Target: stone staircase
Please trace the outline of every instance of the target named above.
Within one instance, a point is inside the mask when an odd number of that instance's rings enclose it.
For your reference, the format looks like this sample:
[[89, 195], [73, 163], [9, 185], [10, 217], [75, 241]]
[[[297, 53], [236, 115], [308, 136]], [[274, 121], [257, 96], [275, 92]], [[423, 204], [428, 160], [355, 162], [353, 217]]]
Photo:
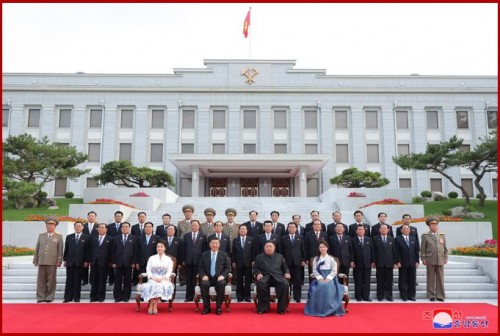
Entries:
[[[286, 224], [291, 221], [292, 215], [297, 214], [301, 215], [302, 219], [302, 226], [310, 221], [310, 212], [313, 210], [319, 210], [322, 221], [327, 224], [332, 222], [331, 213], [337, 209], [336, 204], [332, 203], [324, 203], [317, 197], [293, 197], [287, 198], [265, 197], [252, 198], [232, 197], [217, 198], [201, 197], [179, 197], [175, 203], [162, 203], [156, 211], [147, 213], [147, 219], [157, 225], [162, 224], [161, 217], [164, 213], [169, 213], [172, 217], [172, 223], [176, 223], [183, 218], [182, 207], [187, 204], [193, 205], [195, 209], [193, 217], [201, 222], [205, 222], [204, 209], [210, 207], [216, 210], [215, 220], [220, 220], [226, 223], [225, 209], [230, 208], [234, 208], [239, 212], [235, 220], [238, 223], [243, 223], [249, 220], [248, 214], [251, 210], [255, 210], [259, 213], [258, 220], [262, 222], [267, 219], [270, 219], [270, 211], [277, 210], [280, 214], [280, 222]], [[140, 211], [135, 211], [129, 216], [128, 221], [133, 224], [137, 222], [137, 213]], [[352, 222], [352, 215], [343, 214], [347, 223]]]
[[[482, 270], [477, 268], [471, 263], [451, 261], [445, 267], [445, 287], [447, 300], [497, 300], [498, 296], [497, 284], [491, 282], [490, 278]], [[3, 286], [3, 302], [36, 302], [36, 281], [37, 269], [30, 263], [25, 261], [18, 263], [10, 263], [7, 268], [3, 270], [2, 278]], [[422, 265], [417, 271], [417, 300], [426, 300], [426, 269]], [[61, 267], [57, 271], [56, 301], [62, 302], [65, 284], [65, 269]], [[185, 299], [185, 286], [177, 286], [176, 301], [181, 302]], [[376, 289], [375, 270], [372, 270], [371, 287], [371, 298], [376, 299]], [[82, 302], [89, 301], [90, 285], [82, 286]], [[395, 300], [400, 298], [397, 286], [398, 276], [397, 269], [394, 273], [394, 282], [393, 291]], [[107, 286], [106, 302], [113, 302], [112, 287]], [[354, 291], [354, 283], [351, 272], [349, 283], [349, 289], [352, 299]], [[307, 280], [302, 290], [302, 299], [307, 300], [308, 285]], [[233, 285], [233, 300], [235, 300], [234, 287]]]

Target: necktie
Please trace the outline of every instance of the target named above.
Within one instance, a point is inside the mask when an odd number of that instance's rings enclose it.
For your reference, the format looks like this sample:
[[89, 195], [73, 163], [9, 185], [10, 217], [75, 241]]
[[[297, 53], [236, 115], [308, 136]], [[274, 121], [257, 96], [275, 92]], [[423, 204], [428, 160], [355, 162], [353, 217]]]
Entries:
[[270, 240], [270, 234], [266, 234], [266, 240]]
[[146, 244], [149, 245], [150, 236], [149, 238], [147, 235], [146, 240]]
[[216, 257], [216, 253], [212, 253], [211, 262], [210, 270], [210, 274], [213, 278], [214, 277], [216, 273], [215, 270]]
[[143, 229], [143, 225], [140, 225], [140, 232], [142, 236]]
[[385, 245], [386, 241], [386, 237], [385, 236], [381, 237], [383, 238], [383, 242]]
[[172, 237], [169, 237], [168, 240], [168, 244], [170, 248], [170, 246], [172, 241]]
[[364, 245], [363, 242], [364, 244], [363, 239], [362, 237], [360, 241], [361, 241], [361, 243], [362, 247]]
[[319, 232], [316, 232], [316, 239], [319, 240]]
[[79, 238], [79, 234], [76, 235], [75, 243], [78, 244]]
[[340, 243], [341, 241], [342, 236], [340, 235], [338, 235], [338, 239]]
[[294, 235], [289, 236], [291, 237], [291, 244], [293, 248], [294, 242]]
[[103, 236], [99, 236], [99, 246], [101, 246], [103, 238]]
[[220, 234], [218, 234], [216, 235], [218, 240], [220, 240], [221, 239]]
[[127, 237], [125, 234], [123, 237], [123, 246], [125, 246], [126, 245]]
[[244, 249], [245, 239], [245, 237], [242, 237], [241, 244], [242, 249]]
[[193, 233], [192, 236], [193, 236], [192, 239], [192, 243], [194, 244], [196, 240], [196, 233]]
[[408, 247], [409, 245], [409, 241], [408, 236], [405, 236], [405, 241], [407, 245]]

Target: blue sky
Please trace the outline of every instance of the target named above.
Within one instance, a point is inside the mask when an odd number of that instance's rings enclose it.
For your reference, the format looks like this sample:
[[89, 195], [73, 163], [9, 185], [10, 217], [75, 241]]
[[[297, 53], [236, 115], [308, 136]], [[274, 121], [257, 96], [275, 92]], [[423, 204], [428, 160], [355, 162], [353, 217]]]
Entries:
[[[424, 75], [496, 75], [498, 71], [498, 4], [236, 4], [3, 4], [3, 72], [122, 73], [172, 73], [172, 68], [191, 68], [204, 67], [203, 59], [292, 59], [297, 61], [296, 68], [326, 69], [328, 74], [371, 75], [401, 75], [417, 73]], [[250, 5], [252, 8], [250, 38], [244, 39], [242, 32], [243, 21]]]

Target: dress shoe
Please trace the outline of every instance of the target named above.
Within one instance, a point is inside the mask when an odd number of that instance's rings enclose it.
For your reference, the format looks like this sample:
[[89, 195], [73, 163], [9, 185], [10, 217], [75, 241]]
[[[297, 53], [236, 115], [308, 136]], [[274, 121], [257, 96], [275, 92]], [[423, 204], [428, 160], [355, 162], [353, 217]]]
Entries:
[[362, 300], [369, 302], [373, 301], [369, 298], [365, 299]]
[[129, 302], [129, 299], [123, 299], [123, 302]]
[[[94, 299], [91, 299], [90, 302], [96, 302], [99, 300]], [[116, 301], [115, 300], [115, 302], [116, 302]]]
[[64, 300], [63, 303], [67, 303], [72, 301], [71, 300]]
[[217, 308], [216, 311], [216, 315], [221, 315], [222, 313], [221, 308]]
[[376, 299], [379, 301], [383, 301], [383, 299], [381, 298]]
[[100, 299], [102, 300], [97, 300], [102, 303], [103, 301], [104, 303], [104, 299]]
[[194, 300], [192, 299], [185, 299], [184, 302], [191, 302]]
[[51, 303], [53, 301], [51, 300], [45, 300], [46, 303]]
[[286, 313], [283, 311], [278, 311], [278, 314], [283, 315]]
[[361, 299], [355, 299], [359, 302], [361, 302], [363, 300]]
[[119, 299], [115, 299], [114, 302], [117, 303], [115, 302], [120, 302], [123, 300]]
[[393, 299], [391, 298], [387, 298], [387, 301], [393, 302]]
[[74, 302], [80, 302], [80, 299], [74, 299]]
[[414, 298], [409, 298], [410, 301], [416, 301], [416, 299]]
[[295, 302], [297, 303], [301, 303], [301, 300], [300, 299], [296, 299]]
[[442, 298], [437, 298], [437, 301], [444, 302], [444, 299]]
[[237, 299], [237, 302], [243, 302], [243, 299]]
[[37, 300], [37, 303], [43, 303], [46, 301], [44, 300]]
[[258, 314], [262, 314], [266, 313], [266, 311], [258, 311]]
[[247, 298], [243, 301], [247, 302], [251, 302], [251, 299], [249, 298]]
[[435, 298], [430, 298], [430, 301], [433, 302], [437, 299]]
[[405, 302], [409, 299], [404, 298], [401, 300]]
[[211, 311], [211, 309], [209, 308], [204, 308], [203, 312], [202, 310], [202, 315], [205, 315], [210, 313]]

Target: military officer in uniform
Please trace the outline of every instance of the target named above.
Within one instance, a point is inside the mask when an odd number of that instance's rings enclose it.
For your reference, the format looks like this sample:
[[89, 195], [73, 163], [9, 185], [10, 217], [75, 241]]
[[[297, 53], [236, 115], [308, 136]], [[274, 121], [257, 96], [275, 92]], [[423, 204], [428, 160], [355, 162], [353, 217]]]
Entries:
[[59, 222], [59, 221], [56, 217], [50, 216], [45, 221], [47, 231], [39, 235], [34, 254], [33, 263], [38, 268], [37, 285], [37, 292], [36, 294], [38, 303], [44, 302], [51, 303], [54, 299], [56, 287], [56, 279], [57, 267], [61, 266], [63, 259], [63, 236], [55, 232], [55, 229]]
[[227, 222], [224, 224], [223, 233], [230, 237], [230, 238], [231, 243], [234, 239], [234, 238], [238, 237], [239, 228], [240, 224], [236, 224], [234, 220], [237, 214], [237, 211], [233, 208], [228, 208], [225, 210], [225, 214], [227, 218]]
[[422, 262], [427, 268], [427, 297], [432, 301], [444, 301], [445, 297], [444, 282], [444, 266], [448, 261], [448, 250], [446, 246], [445, 236], [444, 233], [438, 232], [439, 219], [435, 216], [428, 216], [425, 223], [429, 226], [430, 231], [422, 234], [421, 239], [421, 256]]
[[[191, 231], [191, 224], [192, 218], [194, 211], [194, 206], [187, 204], [182, 207], [182, 210], [184, 214], [184, 219], [178, 222], [177, 229], [178, 227], [178, 233], [181, 240], [182, 241], [185, 234], [190, 233]], [[179, 282], [181, 286], [185, 285], [186, 281], [186, 276], [185, 269], [184, 267], [180, 267], [179, 274]]]
[[206, 222], [202, 223], [201, 226], [201, 231], [208, 237], [214, 233], [214, 216], [216, 215], [216, 211], [212, 208], [207, 208], [204, 210], [204, 214], [206, 218]]

